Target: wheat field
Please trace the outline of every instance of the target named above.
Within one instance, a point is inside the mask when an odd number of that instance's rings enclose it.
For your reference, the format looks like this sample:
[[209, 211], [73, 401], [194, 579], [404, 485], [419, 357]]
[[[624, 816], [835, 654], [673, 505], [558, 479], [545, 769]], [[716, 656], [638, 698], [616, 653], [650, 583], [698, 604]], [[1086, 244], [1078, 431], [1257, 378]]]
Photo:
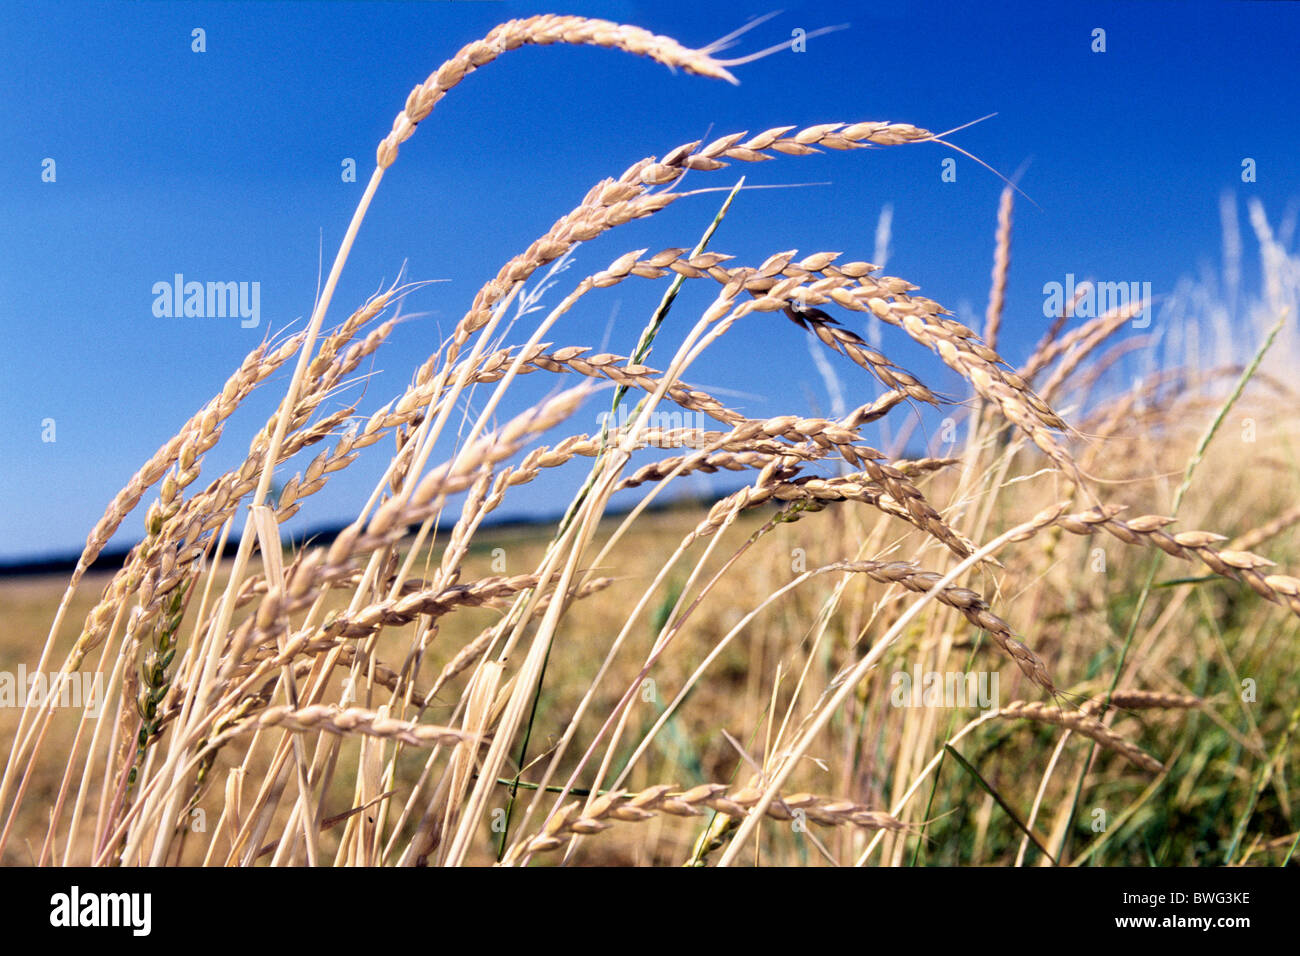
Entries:
[[[681, 179], [836, 150], [847, 170], [869, 165], [881, 149], [955, 149], [960, 135], [873, 120], [740, 132], [680, 145], [601, 181], [477, 291], [437, 351], [410, 364], [410, 386], [393, 396], [358, 395], [354, 375], [385, 347], [410, 284], [396, 284], [331, 320], [333, 292], [382, 179], [418, 126], [468, 74], [523, 45], [590, 44], [645, 57], [708, 82], [730, 82], [741, 62], [624, 24], [545, 15], [505, 23], [447, 60], [413, 90], [376, 151], [374, 171], [303, 331], [264, 340], [109, 502], [69, 582], [5, 598], [29, 632], [5, 667], [102, 678], [99, 697], [79, 709], [60, 705], [57, 688], [3, 713], [0, 857], [6, 864], [125, 866], [790, 865], [1286, 865], [1300, 841], [1292, 804], [1300, 705], [1293, 678], [1300, 598], [1294, 385], [1286, 380], [1300, 272], [1256, 206], [1250, 216], [1268, 271], [1248, 327], [1165, 344], [1156, 375], [1114, 387], [1139, 302], [1080, 319], [1069, 301], [1026, 363], [1014, 367], [999, 354], [1017, 191], [1009, 184], [989, 223], [990, 295], [980, 329], [853, 251], [773, 249], [764, 261], [738, 262], [713, 234], [741, 193], [723, 188], [711, 225], [669, 249], [629, 249], [581, 279], [564, 270], [574, 247], [673, 206]], [[840, 415], [749, 418], [692, 381], [692, 364], [758, 313], [787, 320], [784, 336], [814, 336], [853, 407]], [[614, 353], [568, 339], [565, 318], [587, 297], [624, 283], [654, 283], [661, 303]], [[332, 540], [286, 543], [280, 528], [358, 460], [377, 462], [383, 476]], [[568, 480], [562, 518], [542, 529], [495, 528], [515, 489], [554, 472]], [[225, 423], [259, 388], [282, 389], [279, 405], [228, 472], [204, 468], [210, 450], [244, 442]], [[966, 394], [944, 394], [891, 358], [896, 343], [919, 344], [961, 378]], [[130, 514], [147, 532], [112, 575], [88, 570]], [[693, 476], [722, 474], [736, 490], [701, 503], [672, 497]], [[922, 456], [902, 452], [924, 421], [944, 423]], [[552, 383], [543, 400], [518, 408], [520, 377]], [[610, 412], [600, 430], [575, 428], [579, 409]], [[713, 298], [701, 311], [677, 301], [687, 285]]]

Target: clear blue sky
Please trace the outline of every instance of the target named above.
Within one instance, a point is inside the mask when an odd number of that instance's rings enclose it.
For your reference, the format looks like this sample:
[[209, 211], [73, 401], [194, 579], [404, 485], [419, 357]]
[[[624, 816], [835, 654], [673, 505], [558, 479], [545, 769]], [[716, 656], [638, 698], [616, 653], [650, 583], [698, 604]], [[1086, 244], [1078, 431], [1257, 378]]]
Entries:
[[[625, 21], [701, 46], [777, 5], [656, 2], [472, 3], [4, 3], [0, 7], [0, 208], [5, 253], [0, 258], [0, 559], [74, 552], [117, 489], [223, 382], [257, 341], [310, 313], [322, 242], [327, 267], [372, 167], [375, 148], [410, 89], [459, 48], [502, 20], [553, 9]], [[386, 176], [338, 291], [330, 318], [338, 320], [403, 267], [412, 279], [444, 279], [408, 299], [413, 317], [381, 352], [360, 410], [367, 414], [396, 394], [465, 309], [477, 287], [576, 203], [595, 181], [691, 139], [781, 125], [892, 119], [940, 131], [998, 112], [953, 140], [1009, 175], [1028, 163], [1020, 184], [1041, 208], [1019, 203], [1003, 354], [1020, 360], [1044, 329], [1042, 284], [1069, 274], [1150, 283], [1157, 295], [1220, 255], [1219, 194], [1259, 197], [1275, 216], [1299, 195], [1296, 53], [1300, 48], [1300, 4], [1280, 2], [796, 3], [743, 38], [735, 56], [826, 25], [852, 24], [810, 44], [736, 69], [740, 87], [684, 75], [615, 51], [559, 47], [516, 50], [467, 79], [434, 110]], [[751, 191], [740, 198], [712, 245], [752, 265], [780, 249], [833, 250], [870, 260], [881, 205], [894, 206], [890, 273], [908, 278], [950, 309], [984, 310], [1000, 181], [971, 162], [934, 144], [791, 159], [691, 176], [691, 186], [730, 186], [743, 171], [751, 184], [830, 182], [806, 189]], [[827, 392], [798, 329], [780, 317], [760, 316], [734, 329], [688, 376], [751, 415], [827, 409]], [[592, 297], [550, 338], [627, 354], [661, 286], [642, 282]], [[152, 286], [179, 273], [191, 279], [260, 282], [260, 327], [243, 329], [237, 319], [156, 318]], [[631, 248], [693, 245], [720, 198], [704, 195], [580, 248], [572, 277], [589, 274]], [[282, 374], [235, 420], [199, 485], [237, 461], [288, 381]], [[309, 512], [311, 525], [345, 518], [367, 494], [377, 465], [346, 472]], [[956, 391], [954, 381], [914, 345], [887, 328], [884, 344], [927, 382]], [[581, 470], [519, 495], [505, 511], [557, 511]], [[875, 383], [845, 360], [835, 359], [852, 404], [875, 397]], [[358, 183], [340, 181], [343, 158], [358, 160]], [[1243, 157], [1257, 160], [1258, 182], [1239, 181]], [[957, 182], [941, 182], [941, 162], [957, 157]], [[143, 507], [115, 540], [139, 537]], [[573, 424], [589, 432], [605, 396]], [[206, 53], [191, 52], [192, 28], [206, 30]], [[1095, 27], [1106, 29], [1106, 53], [1090, 52]], [[44, 159], [56, 161], [57, 182], [41, 182]], [[521, 400], [553, 384], [534, 375]], [[53, 418], [57, 441], [42, 442], [42, 420]]]

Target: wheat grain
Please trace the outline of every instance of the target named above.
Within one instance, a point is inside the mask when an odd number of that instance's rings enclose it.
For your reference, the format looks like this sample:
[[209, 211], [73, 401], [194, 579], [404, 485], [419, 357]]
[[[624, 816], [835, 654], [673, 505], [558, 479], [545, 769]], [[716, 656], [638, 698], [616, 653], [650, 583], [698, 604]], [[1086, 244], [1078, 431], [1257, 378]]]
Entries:
[[[244, 722], [225, 732], [224, 736], [231, 736], [271, 727], [279, 727], [293, 731], [310, 732], [322, 731], [338, 735], [357, 734], [400, 741], [414, 746], [427, 747], [476, 741], [474, 737], [457, 729], [394, 719], [372, 711], [357, 707], [343, 709], [330, 705], [313, 705], [301, 708], [284, 705], [263, 710], [255, 719]], [[214, 739], [210, 746], [219, 746], [219, 739]]]
[[1128, 710], [1151, 709], [1189, 709], [1202, 706], [1203, 700], [1197, 696], [1136, 689], [1122, 689], [1111, 692], [1105, 700], [1095, 699], [1084, 702], [1083, 709], [1089, 713], [1095, 713], [1105, 708], [1108, 702], [1109, 707]]
[[1024, 719], [1061, 726], [1094, 740], [1104, 748], [1116, 752], [1143, 769], [1156, 774], [1165, 768], [1158, 760], [1115, 733], [1099, 721], [1085, 713], [1064, 710], [1052, 703], [1013, 701], [998, 711], [998, 716], [1015, 719]]
[[[731, 791], [726, 784], [707, 783], [685, 790], [669, 785], [657, 785], [638, 792], [617, 791], [600, 796], [583, 811], [581, 802], [575, 801], [558, 811], [536, 835], [520, 843], [511, 859], [511, 863], [533, 853], [554, 851], [562, 847], [571, 836], [593, 834], [609, 828], [614, 822], [645, 822], [660, 813], [680, 817], [697, 816], [707, 809], [735, 818], [744, 818], [760, 800], [763, 792], [755, 787]], [[907, 831], [910, 827], [890, 815], [848, 800], [836, 800], [804, 793], [778, 799], [765, 808], [764, 813], [770, 819], [787, 822], [802, 818], [822, 825], [836, 827], [847, 824], [869, 830]]]
[[997, 213], [997, 227], [995, 241], [995, 255], [983, 339], [990, 349], [996, 349], [1000, 332], [1010, 265], [1012, 214], [1014, 203], [1014, 189], [1009, 185], [1002, 190]]
[[1203, 531], [1185, 531], [1170, 535], [1161, 529], [1177, 519], [1154, 515], [1145, 515], [1126, 522], [1116, 517], [1124, 508], [1110, 505], [1061, 516], [1056, 522], [1066, 530], [1079, 535], [1090, 535], [1101, 529], [1129, 545], [1146, 544], [1156, 547], [1167, 554], [1185, 560], [1198, 560], [1216, 574], [1230, 579], [1243, 581], [1265, 599], [1288, 608], [1300, 616], [1300, 579], [1285, 575], [1264, 575], [1261, 569], [1271, 566], [1273, 562], [1247, 551], [1214, 548], [1214, 543], [1226, 540], [1225, 536]]

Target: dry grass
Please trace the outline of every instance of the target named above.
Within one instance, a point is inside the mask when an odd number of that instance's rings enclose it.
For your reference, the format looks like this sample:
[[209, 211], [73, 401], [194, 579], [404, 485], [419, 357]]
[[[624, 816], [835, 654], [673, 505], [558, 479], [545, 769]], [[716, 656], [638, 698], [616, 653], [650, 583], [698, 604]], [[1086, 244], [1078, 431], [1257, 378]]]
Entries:
[[[924, 848], [942, 862], [1025, 862], [1031, 833], [1041, 861], [1135, 860], [1161, 822], [1202, 812], [1205, 763], [1233, 753], [1218, 791], [1240, 820], [1214, 849], [1217, 859], [1280, 861], [1296, 828], [1280, 775], [1295, 755], [1283, 658], [1294, 650], [1300, 583], [1254, 552], [1296, 524], [1294, 467], [1282, 477], [1205, 452], [1231, 409], [1248, 411], [1281, 449], [1295, 437], [1283, 406], [1253, 393], [1267, 377], [1251, 362], [1180, 393], [1143, 385], [1101, 399], [1098, 384], [1118, 356], [1098, 355], [1135, 313], [1122, 308], [1067, 331], [1069, 310], [1018, 371], [996, 353], [1010, 262], [1012, 191], [1002, 194], [984, 338], [904, 280], [835, 253], [780, 251], [752, 266], [704, 249], [632, 250], [574, 284], [519, 344], [502, 341], [511, 308], [539, 303], [527, 284], [582, 242], [669, 207], [682, 174], [833, 149], [943, 142], [917, 126], [869, 122], [776, 129], [681, 146], [602, 182], [479, 291], [443, 346], [415, 370], [410, 387], [364, 417], [354, 403], [330, 410], [361, 361], [385, 345], [403, 286], [373, 297], [333, 330], [321, 330], [353, 237], [398, 147], [463, 76], [522, 44], [579, 43], [619, 48], [704, 77], [731, 79], [724, 61], [638, 29], [571, 16], [509, 22], [462, 50], [413, 91], [377, 152], [377, 166], [305, 333], [255, 349], [215, 397], [130, 480], [92, 531], [33, 670], [104, 674], [103, 720], [72, 721], [51, 697], [21, 710], [0, 786], [0, 860], [107, 865], [256, 864], [447, 865], [543, 861], [676, 863], [811, 862], [906, 863]], [[872, 376], [885, 391], [843, 416], [749, 419], [685, 380], [691, 365], [739, 320], [778, 311]], [[630, 358], [548, 341], [575, 305], [598, 289], [671, 277], [715, 293], [691, 326], [663, 305]], [[363, 454], [389, 455], [383, 475], [348, 527], [329, 543], [283, 549], [278, 528]], [[503, 540], [485, 525], [509, 495], [548, 470], [571, 472], [575, 492], [563, 521], [537, 540], [508, 539], [509, 574], [486, 551]], [[900, 673], [990, 674], [1040, 700], [995, 703], [972, 720], [947, 706], [906, 707], [891, 696]], [[297, 355], [285, 397], [236, 467], [199, 487], [204, 460], [235, 408]], [[910, 460], [866, 444], [866, 427], [920, 406], [938, 406], [965, 423], [964, 440]], [[931, 350], [969, 385], [971, 400], [952, 404], [831, 315], [889, 326]], [[83, 573], [152, 486], [143, 539], [88, 608]], [[681, 477], [722, 471], [745, 477], [745, 486], [697, 511], [647, 512]], [[602, 400], [611, 384], [627, 419], [592, 436], [569, 431], [576, 409]], [[509, 415], [511, 386], [520, 375], [554, 375], [569, 388]], [[1172, 590], [1155, 583], [1160, 554], [1214, 577]], [[1231, 480], [1240, 511], [1224, 513], [1196, 469]], [[659, 427], [661, 408], [677, 408], [721, 427]], [[1168, 838], [1164, 862], [1201, 862], [1194, 846]], [[1086, 433], [1073, 431], [1051, 403], [1084, 406]], [[634, 488], [642, 496], [628, 514], [611, 514], [611, 495]], [[1099, 834], [1079, 818], [1101, 806], [1117, 823]], [[272, 475], [289, 462], [301, 468], [271, 501]], [[661, 370], [641, 363], [651, 339], [670, 356]], [[1236, 704], [1243, 674], [1259, 685], [1250, 705]], [[1195, 530], [1191, 515], [1222, 515], [1217, 531]], [[1118, 731], [1113, 724], [1141, 711], [1148, 723]], [[996, 802], [961, 769], [977, 765]], [[1193, 436], [1175, 432], [1201, 402]], [[1260, 783], [1248, 802], [1237, 794], [1242, 778]], [[237, 534], [234, 561], [213, 557]], [[1187, 473], [1171, 500], [1166, 474]]]

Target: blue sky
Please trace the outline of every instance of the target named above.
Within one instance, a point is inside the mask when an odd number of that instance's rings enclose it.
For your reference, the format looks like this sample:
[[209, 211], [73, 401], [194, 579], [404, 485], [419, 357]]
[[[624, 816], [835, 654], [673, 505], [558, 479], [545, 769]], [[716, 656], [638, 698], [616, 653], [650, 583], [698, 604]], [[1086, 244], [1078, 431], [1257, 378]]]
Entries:
[[[669, 2], [637, 3], [19, 3], [0, 5], [0, 217], [6, 237], [0, 263], [0, 496], [0, 560], [76, 551], [118, 488], [224, 381], [259, 340], [309, 315], [322, 251], [328, 266], [373, 164], [374, 150], [411, 88], [457, 50], [503, 20], [552, 10], [622, 20], [702, 46], [776, 6]], [[688, 140], [781, 125], [891, 119], [939, 131], [998, 113], [952, 140], [1008, 175], [1025, 166], [1021, 186], [1040, 208], [1019, 202], [1002, 353], [1016, 362], [1044, 332], [1043, 285], [1069, 275], [1149, 283], [1158, 295], [1220, 255], [1219, 197], [1258, 197], [1275, 216], [1300, 196], [1295, 51], [1300, 48], [1300, 4], [1274, 2], [954, 3], [795, 3], [742, 38], [732, 57], [826, 25], [851, 27], [737, 69], [739, 87], [677, 73], [623, 53], [556, 46], [516, 50], [468, 78], [445, 99], [401, 151], [366, 220], [329, 316], [339, 320], [404, 267], [409, 278], [446, 280], [415, 292], [402, 308], [415, 314], [380, 352], [360, 408], [366, 415], [398, 393], [463, 312], [477, 288], [603, 178]], [[829, 183], [805, 188], [751, 191], [740, 196], [711, 246], [752, 265], [780, 249], [844, 251], [847, 258], [871, 259], [881, 206], [894, 208], [889, 273], [906, 277], [950, 309], [984, 314], [1000, 180], [955, 152], [930, 144], [799, 158], [691, 175], [688, 185]], [[800, 331], [780, 317], [759, 316], [736, 327], [688, 376], [752, 416], [828, 410], [827, 392]], [[589, 298], [550, 339], [627, 354], [662, 287], [641, 281]], [[721, 198], [705, 194], [579, 248], [571, 279], [594, 272], [628, 249], [693, 245]], [[155, 317], [153, 285], [178, 273], [200, 281], [258, 281], [261, 321], [248, 329], [236, 318]], [[238, 461], [288, 381], [282, 374], [249, 402], [210, 457], [200, 486]], [[340, 476], [308, 511], [311, 526], [346, 518], [369, 493], [380, 455]], [[505, 513], [557, 512], [582, 476], [580, 468], [518, 495]], [[931, 384], [956, 392], [958, 384], [920, 349], [887, 328], [885, 349]], [[852, 405], [877, 395], [875, 382], [844, 360], [834, 361]], [[535, 374], [517, 397], [531, 399], [555, 383]], [[138, 538], [144, 509], [128, 519], [116, 543]], [[574, 431], [591, 431], [604, 396], [574, 422]], [[342, 182], [340, 162], [356, 158], [359, 182]], [[206, 31], [206, 53], [191, 52], [191, 29]], [[1256, 160], [1257, 182], [1241, 182], [1243, 158]], [[955, 157], [957, 182], [942, 182], [941, 163]], [[1091, 52], [1093, 29], [1106, 30], [1106, 53]], [[41, 181], [45, 160], [55, 160], [56, 182]], [[55, 442], [41, 441], [45, 420], [55, 420]]]

